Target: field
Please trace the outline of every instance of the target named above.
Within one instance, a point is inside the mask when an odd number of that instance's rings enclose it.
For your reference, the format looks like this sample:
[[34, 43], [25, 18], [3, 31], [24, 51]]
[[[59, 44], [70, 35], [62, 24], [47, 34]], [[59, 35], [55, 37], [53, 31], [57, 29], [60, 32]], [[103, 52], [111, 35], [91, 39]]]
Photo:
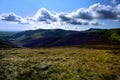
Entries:
[[0, 80], [120, 80], [120, 46], [106, 46], [100, 45], [94, 46], [88, 45], [90, 46], [77, 46], [61, 47], [41, 48], [32, 49], [30, 48], [20, 48], [4, 49], [0, 49]]

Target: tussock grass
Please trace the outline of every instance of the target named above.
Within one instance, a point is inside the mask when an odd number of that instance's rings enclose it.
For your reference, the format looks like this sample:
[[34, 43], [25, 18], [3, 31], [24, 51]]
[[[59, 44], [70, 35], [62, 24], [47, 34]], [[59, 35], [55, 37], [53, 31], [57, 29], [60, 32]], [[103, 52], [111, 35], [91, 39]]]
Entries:
[[[97, 45], [95, 49], [94, 47], [96, 46], [90, 48], [90, 45], [88, 49], [88, 47], [81, 47], [76, 46], [72, 47], [65, 47], [47, 48], [40, 48], [34, 49], [24, 48], [22, 49], [16, 48], [4, 50], [0, 50], [0, 80], [120, 80], [120, 50], [116, 50], [104, 49], [97, 48]], [[47, 66], [46, 70], [45, 68], [44, 70], [44, 66]], [[109, 47], [108, 45], [107, 48]]]

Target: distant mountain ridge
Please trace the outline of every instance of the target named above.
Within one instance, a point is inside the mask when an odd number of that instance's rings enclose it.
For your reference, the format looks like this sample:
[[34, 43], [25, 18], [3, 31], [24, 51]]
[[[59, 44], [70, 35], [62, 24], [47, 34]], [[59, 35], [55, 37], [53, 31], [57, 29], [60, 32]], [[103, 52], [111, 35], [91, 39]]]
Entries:
[[104, 29], [96, 28], [91, 28], [85, 31], [90, 32], [92, 32], [102, 30], [106, 30], [108, 29]]
[[15, 34], [11, 36], [8, 40], [13, 43], [13, 44], [18, 46], [21, 47], [31, 47], [29, 48], [44, 47], [58, 46], [75, 45], [86, 45], [93, 44], [91, 45], [96, 44], [109, 44], [116, 45], [120, 44], [120, 31], [119, 27], [118, 29], [100, 29], [93, 28], [89, 29], [85, 31], [73, 31], [69, 30], [55, 29], [44, 29], [32, 30], [20, 32]]
[[32, 43], [32, 41], [36, 40], [40, 38], [40, 39], [42, 38], [46, 38], [50, 37], [48, 38], [53, 37], [51, 38], [56, 37], [61, 37], [76, 33], [79, 31], [73, 31], [69, 30], [65, 31], [67, 30], [57, 29], [36, 29], [38, 30], [33, 30], [25, 31], [17, 33], [12, 36], [11, 35], [11, 40], [13, 41], [10, 41], [16, 45], [21, 46], [22, 46], [26, 44]]
[[120, 29], [112, 29], [110, 30], [99, 30], [90, 32], [88, 31], [89, 32], [85, 31], [79, 32], [66, 36], [60, 37], [53, 37], [41, 38], [34, 40], [30, 43], [23, 45], [26, 47], [44, 47], [48, 46], [46, 47], [53, 46], [58, 46], [73, 45], [87, 45], [92, 44], [90, 45], [99, 44], [112, 44], [117, 45], [115, 44], [120, 44], [120, 36], [119, 32], [120, 34]]

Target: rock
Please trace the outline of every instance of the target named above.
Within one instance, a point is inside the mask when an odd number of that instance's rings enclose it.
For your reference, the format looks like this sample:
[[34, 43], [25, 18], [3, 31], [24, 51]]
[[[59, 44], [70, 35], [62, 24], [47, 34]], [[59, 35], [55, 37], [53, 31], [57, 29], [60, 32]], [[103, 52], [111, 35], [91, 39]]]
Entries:
[[48, 70], [49, 66], [50, 65], [42, 65], [39, 67], [40, 69], [46, 71], [44, 70]]

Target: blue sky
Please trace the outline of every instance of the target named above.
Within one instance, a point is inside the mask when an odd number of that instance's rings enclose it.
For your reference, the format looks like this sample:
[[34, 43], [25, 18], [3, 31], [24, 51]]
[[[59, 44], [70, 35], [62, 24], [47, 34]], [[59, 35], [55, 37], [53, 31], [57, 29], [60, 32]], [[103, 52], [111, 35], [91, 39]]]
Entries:
[[3, 31], [18, 31], [25, 30], [42, 28], [47, 29], [51, 29], [58, 28], [65, 29], [78, 30], [82, 30], [90, 28], [120, 28], [120, 1], [118, 0], [0, 0], [0, 30]]

